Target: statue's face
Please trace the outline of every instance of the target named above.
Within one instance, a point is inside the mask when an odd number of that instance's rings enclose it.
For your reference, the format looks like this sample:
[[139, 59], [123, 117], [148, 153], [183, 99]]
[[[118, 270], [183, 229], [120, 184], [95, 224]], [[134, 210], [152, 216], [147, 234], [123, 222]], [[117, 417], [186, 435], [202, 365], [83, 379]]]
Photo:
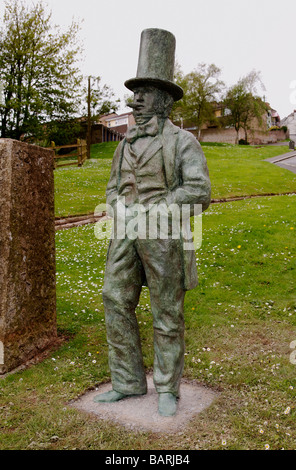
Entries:
[[157, 89], [153, 87], [140, 87], [134, 90], [134, 100], [132, 106], [134, 110], [133, 113], [137, 124], [143, 124], [147, 122], [156, 114], [156, 110], [159, 104], [159, 94]]

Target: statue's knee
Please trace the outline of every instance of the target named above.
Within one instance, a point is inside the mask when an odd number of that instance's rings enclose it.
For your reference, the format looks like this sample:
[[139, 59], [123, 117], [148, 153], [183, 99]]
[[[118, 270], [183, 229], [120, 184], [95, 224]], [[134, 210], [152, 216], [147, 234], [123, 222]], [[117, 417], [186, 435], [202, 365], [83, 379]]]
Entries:
[[113, 305], [117, 305], [121, 306], [124, 301], [125, 297], [124, 296], [124, 292], [116, 287], [108, 284], [106, 284], [103, 288], [102, 294], [104, 305], [112, 304]]
[[114, 295], [114, 289], [109, 285], [104, 285], [102, 292], [103, 301], [104, 303], [110, 301], [108, 302], [115, 300]]

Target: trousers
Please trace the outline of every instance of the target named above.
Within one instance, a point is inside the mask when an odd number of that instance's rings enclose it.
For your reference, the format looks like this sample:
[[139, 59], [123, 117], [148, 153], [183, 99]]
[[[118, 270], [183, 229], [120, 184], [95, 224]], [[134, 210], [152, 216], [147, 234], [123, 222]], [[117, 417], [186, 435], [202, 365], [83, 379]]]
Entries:
[[154, 358], [153, 377], [155, 388], [158, 393], [170, 392], [178, 396], [184, 364], [184, 303], [185, 291], [183, 287], [184, 278], [181, 252], [182, 248], [180, 240], [172, 239], [161, 240], [135, 239], [124, 238], [111, 240], [107, 258], [103, 291], [103, 298], [109, 354], [109, 364], [113, 389], [126, 395], [145, 394], [147, 390], [146, 377], [143, 361], [139, 331], [135, 310], [138, 303], [143, 283], [145, 278], [149, 289], [151, 306], [153, 318], [154, 342]]

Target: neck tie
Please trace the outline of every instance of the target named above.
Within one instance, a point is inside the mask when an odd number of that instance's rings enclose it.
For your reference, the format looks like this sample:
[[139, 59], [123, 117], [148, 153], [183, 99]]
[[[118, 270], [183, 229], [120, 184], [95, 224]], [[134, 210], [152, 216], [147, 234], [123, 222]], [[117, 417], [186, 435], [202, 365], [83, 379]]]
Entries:
[[126, 140], [130, 143], [132, 143], [136, 140], [141, 137], [150, 136], [155, 136], [158, 132], [158, 121], [156, 116], [154, 116], [149, 122], [143, 125], [136, 125], [129, 128], [126, 135]]

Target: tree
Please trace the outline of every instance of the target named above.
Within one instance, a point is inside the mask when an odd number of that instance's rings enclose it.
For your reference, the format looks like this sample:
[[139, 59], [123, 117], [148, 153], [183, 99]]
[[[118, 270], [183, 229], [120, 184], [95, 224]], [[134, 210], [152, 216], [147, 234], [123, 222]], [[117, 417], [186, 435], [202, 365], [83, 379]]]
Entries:
[[173, 110], [172, 117], [174, 120], [189, 121], [195, 124], [197, 128], [197, 136], [199, 139], [202, 125], [209, 120], [213, 119], [214, 113], [213, 108], [213, 104], [218, 98], [224, 87], [224, 82], [219, 79], [221, 71], [215, 64], [206, 65], [202, 63], [198, 65], [197, 69], [184, 76], [179, 66], [176, 67], [175, 75], [176, 83], [182, 87], [184, 91], [184, 98], [179, 102], [175, 103]]
[[[53, 140], [57, 146], [67, 145], [75, 143], [77, 139], [83, 135], [84, 131], [80, 121], [74, 118], [67, 120], [58, 120], [56, 119], [47, 123], [46, 126], [46, 131], [45, 140], [41, 141], [41, 144], [45, 143], [48, 147]], [[35, 137], [34, 141], [37, 143], [37, 139]]]
[[81, 50], [77, 37], [79, 26], [74, 20], [66, 32], [62, 32], [58, 27], [51, 24], [51, 13], [47, 13], [41, 1], [31, 7], [17, 0], [8, 0], [6, 4], [2, 25], [0, 31], [0, 81], [3, 85], [4, 103], [0, 106], [1, 136], [20, 139], [22, 135], [40, 138], [46, 133], [45, 123], [70, 119], [78, 112], [81, 94], [80, 86], [81, 78], [78, 66], [78, 62]]
[[[90, 158], [91, 136], [91, 130], [92, 122], [96, 120], [98, 117], [118, 110], [120, 99], [117, 99], [115, 102], [113, 99], [115, 95], [110, 87], [106, 85], [100, 86], [101, 77], [89, 76], [87, 90], [85, 87], [83, 92], [87, 97], [87, 110], [83, 113], [87, 115], [87, 157]], [[93, 86], [94, 83], [97, 86]]]
[[[120, 99], [115, 99], [115, 95], [113, 91], [109, 86], [105, 84], [101, 84], [101, 76], [89, 76], [88, 81], [90, 86], [83, 88], [83, 95], [87, 97], [86, 103], [90, 105], [90, 112], [94, 119], [95, 119], [102, 115], [117, 111], [120, 103]], [[82, 112], [84, 114], [88, 114], [88, 112], [85, 105]]]
[[251, 128], [255, 118], [260, 126], [262, 123], [262, 116], [267, 109], [265, 103], [257, 94], [258, 84], [261, 88], [265, 89], [261, 79], [260, 73], [253, 70], [244, 77], [239, 80], [238, 83], [229, 88], [224, 99], [224, 105], [230, 112], [228, 115], [226, 120], [227, 124], [234, 127], [237, 133], [236, 140], [236, 144], [238, 144], [239, 136], [239, 131], [242, 127], [245, 133], [245, 142], [248, 142], [248, 132]]

